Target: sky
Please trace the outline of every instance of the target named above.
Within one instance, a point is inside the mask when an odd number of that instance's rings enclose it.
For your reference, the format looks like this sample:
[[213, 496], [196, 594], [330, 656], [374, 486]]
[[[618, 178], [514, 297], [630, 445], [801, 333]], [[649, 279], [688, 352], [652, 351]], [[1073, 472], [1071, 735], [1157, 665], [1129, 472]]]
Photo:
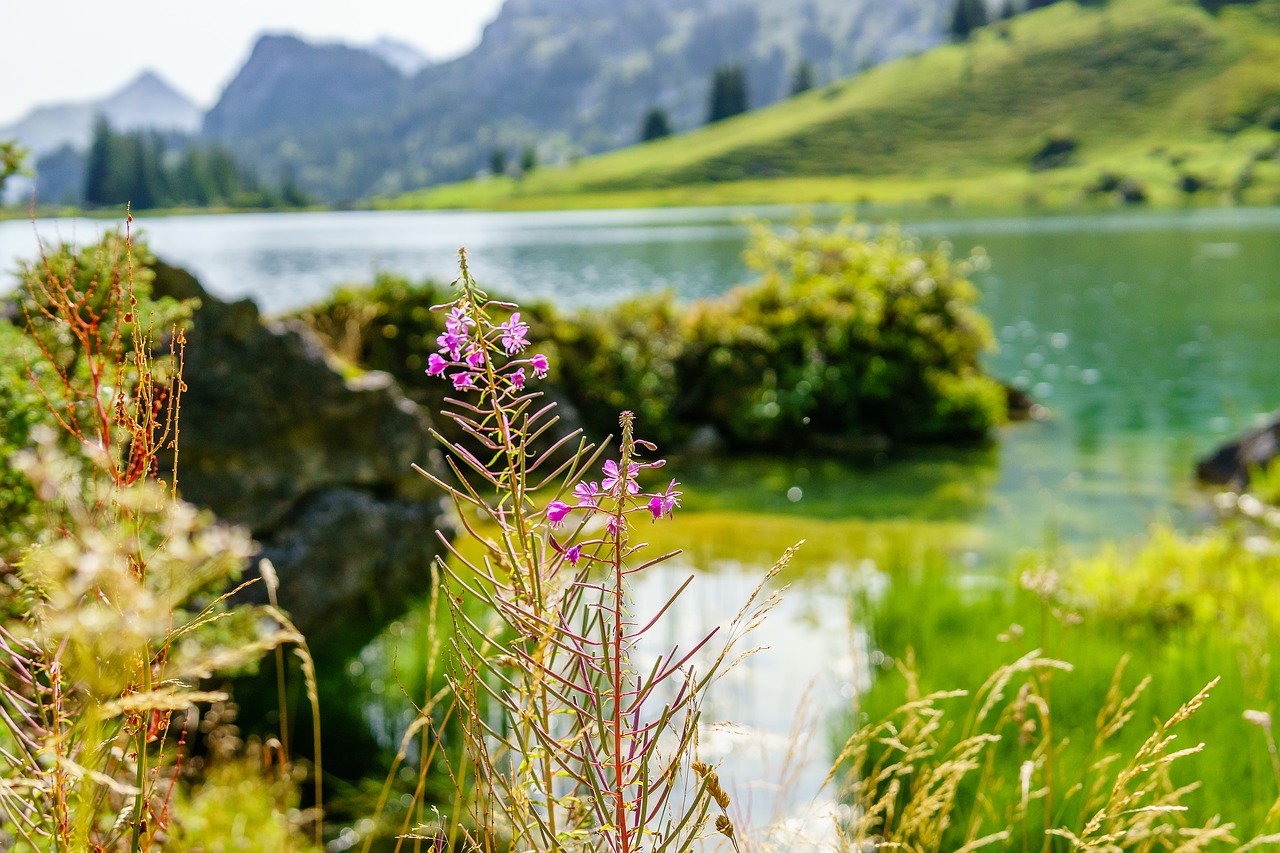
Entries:
[[485, 24], [494, 19], [503, 0], [217, 0], [197, 3], [192, 0], [130, 0], [118, 4], [95, 0], [0, 0], [0, 126], [19, 119], [34, 106], [99, 99], [122, 87], [149, 68], [203, 108], [211, 106], [247, 58], [257, 37], [264, 33], [292, 33], [308, 40], [368, 44], [384, 36], [412, 45], [431, 58], [446, 59], [463, 54], [478, 43]]

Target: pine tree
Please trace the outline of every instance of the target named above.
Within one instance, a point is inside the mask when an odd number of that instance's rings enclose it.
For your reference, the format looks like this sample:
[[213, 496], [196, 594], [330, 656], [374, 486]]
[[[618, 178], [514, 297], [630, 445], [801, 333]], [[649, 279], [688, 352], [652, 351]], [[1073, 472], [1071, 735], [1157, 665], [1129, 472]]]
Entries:
[[953, 37], [960, 41], [968, 39], [972, 31], [986, 25], [988, 21], [987, 11], [984, 0], [957, 0], [949, 27], [949, 31]]
[[109, 197], [110, 168], [114, 157], [114, 136], [105, 117], [100, 114], [95, 118], [92, 140], [87, 157], [83, 197], [86, 205], [90, 207], [112, 203]]
[[281, 201], [286, 207], [298, 208], [310, 206], [311, 201], [302, 188], [297, 178], [295, 169], [292, 164], [285, 166], [279, 196]]
[[209, 182], [213, 188], [213, 203], [231, 203], [240, 192], [241, 184], [239, 171], [232, 157], [224, 148], [217, 146], [209, 151], [207, 157]]
[[814, 82], [814, 70], [812, 64], [807, 60], [802, 60], [799, 65], [795, 68], [791, 79], [790, 92], [793, 96], [813, 88]]
[[717, 67], [713, 75], [707, 123], [712, 123], [748, 111], [748, 100], [745, 70], [740, 63]]
[[203, 152], [195, 146], [190, 146], [182, 155], [171, 176], [172, 191], [178, 203], [199, 206], [209, 206], [214, 200], [216, 192], [209, 175]]
[[507, 171], [507, 154], [505, 150], [500, 148], [495, 148], [490, 152], [489, 159], [489, 166], [491, 174], [496, 176], [505, 175]]
[[640, 137], [641, 142], [646, 142], [668, 136], [672, 133], [668, 116], [665, 110], [659, 107], [653, 107], [647, 113], [643, 122]]

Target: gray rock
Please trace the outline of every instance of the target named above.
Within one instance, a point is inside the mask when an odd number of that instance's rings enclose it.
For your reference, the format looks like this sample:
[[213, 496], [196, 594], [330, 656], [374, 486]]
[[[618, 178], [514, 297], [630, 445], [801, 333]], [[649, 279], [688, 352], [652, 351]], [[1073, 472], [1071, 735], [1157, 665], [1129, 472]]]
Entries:
[[315, 636], [312, 646], [353, 650], [363, 646], [378, 629], [403, 614], [406, 603], [426, 596], [429, 591], [429, 567], [441, 548], [434, 531], [440, 522], [437, 503], [380, 499], [366, 490], [340, 487], [322, 490], [303, 499], [263, 544], [262, 556], [271, 560], [280, 576], [279, 600], [299, 619], [296, 602], [306, 602], [306, 622]]
[[178, 462], [178, 487], [184, 498], [214, 511], [220, 518], [247, 526], [274, 564], [281, 581], [280, 601], [314, 645], [333, 642], [352, 652], [405, 610], [416, 592], [426, 593], [430, 562], [439, 550], [436, 528], [452, 534], [439, 493], [411, 467], [414, 463], [439, 471], [440, 461], [427, 411], [407, 398], [388, 374], [375, 372], [345, 377], [331, 365], [322, 343], [302, 323], [264, 321], [251, 300], [227, 303], [208, 295], [186, 271], [157, 263], [155, 294], [202, 300], [187, 336]]
[[1226, 486], [1239, 490], [1248, 486], [1251, 470], [1267, 466], [1280, 450], [1280, 416], [1268, 424], [1252, 431], [1243, 436], [1220, 447], [1197, 462], [1197, 477], [1203, 483]]

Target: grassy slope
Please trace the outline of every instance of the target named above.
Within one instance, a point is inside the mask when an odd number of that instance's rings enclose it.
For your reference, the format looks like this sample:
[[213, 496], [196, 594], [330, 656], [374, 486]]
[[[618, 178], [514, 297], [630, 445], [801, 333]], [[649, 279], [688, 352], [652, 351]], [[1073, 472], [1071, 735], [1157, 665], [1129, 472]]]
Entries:
[[[770, 107], [693, 132], [585, 160], [563, 169], [542, 169], [523, 180], [489, 179], [416, 192], [378, 203], [390, 207], [570, 207], [743, 202], [867, 200], [902, 204], [946, 197], [966, 204], [1077, 203], [1103, 170], [1139, 179], [1153, 202], [1173, 203], [1184, 198], [1176, 184], [1188, 173], [1209, 184], [1197, 197], [1215, 202], [1228, 198], [1243, 171], [1253, 179], [1236, 200], [1272, 203], [1280, 189], [1280, 162], [1272, 155], [1277, 134], [1257, 125], [1268, 107], [1280, 107], [1280, 1], [1267, 0], [1250, 7], [1228, 7], [1215, 17], [1184, 0], [1112, 0], [1104, 6], [1082, 7], [1068, 1], [981, 31], [970, 42], [899, 60]], [[1034, 173], [1027, 168], [1032, 156], [1050, 133], [1069, 134], [1081, 144], [1073, 166]]]

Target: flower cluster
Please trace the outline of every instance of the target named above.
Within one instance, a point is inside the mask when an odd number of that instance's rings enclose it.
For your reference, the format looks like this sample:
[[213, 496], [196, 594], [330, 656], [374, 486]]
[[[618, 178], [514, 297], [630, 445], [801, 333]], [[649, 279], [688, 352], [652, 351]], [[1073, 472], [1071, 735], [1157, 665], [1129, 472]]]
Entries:
[[487, 310], [489, 306], [509, 307], [502, 303], [490, 302], [480, 306], [464, 299], [450, 305], [445, 323], [446, 331], [437, 338], [438, 352], [428, 356], [427, 375], [451, 379], [455, 390], [464, 391], [484, 387], [491, 376], [495, 392], [518, 392], [523, 389], [527, 378], [526, 367], [538, 378], [545, 378], [549, 368], [548, 358], [542, 353], [517, 358], [529, 345], [527, 338], [529, 326], [521, 320], [519, 311], [512, 313], [507, 321], [495, 325], [489, 319]]
[[[590, 515], [600, 511], [606, 513], [606, 530], [610, 539], [617, 535], [619, 518], [630, 513], [648, 511], [654, 522], [664, 517], [671, 518], [676, 508], [680, 506], [681, 492], [677, 481], [672, 479], [666, 489], [660, 492], [641, 493], [637, 478], [642, 468], [659, 468], [666, 463], [662, 460], [646, 463], [628, 462], [624, 471], [617, 461], [611, 459], [604, 462], [602, 469], [603, 478], [599, 481], [581, 481], [573, 488], [574, 506], [560, 500], [551, 501], [546, 510], [546, 517], [553, 529], [560, 527], [572, 511], [581, 510]], [[562, 549], [553, 539], [552, 545], [564, 554], [569, 562], [576, 565], [581, 556], [581, 544]], [[612, 506], [603, 505], [606, 499]]]

